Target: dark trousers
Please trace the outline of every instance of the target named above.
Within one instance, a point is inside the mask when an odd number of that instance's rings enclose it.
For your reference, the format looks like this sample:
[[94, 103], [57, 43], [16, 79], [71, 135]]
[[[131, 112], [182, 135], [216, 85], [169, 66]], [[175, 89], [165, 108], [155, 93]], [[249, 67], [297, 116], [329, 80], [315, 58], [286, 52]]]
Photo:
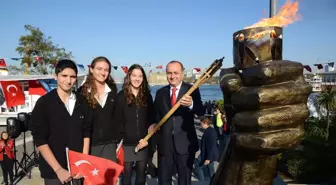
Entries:
[[[58, 180], [60, 179], [44, 179], [44, 184], [47, 185], [62, 185], [62, 183]], [[77, 180], [72, 180], [72, 185], [83, 185], [83, 179], [79, 179]], [[63, 184], [66, 185], [71, 185], [71, 183], [65, 183], [67, 184]]]
[[1, 161], [1, 167], [3, 174], [3, 178], [5, 183], [8, 184], [8, 174], [9, 176], [10, 181], [12, 184], [14, 179], [13, 169], [14, 161], [13, 159], [9, 159], [7, 155], [5, 154], [3, 154], [3, 161]]
[[[146, 168], [147, 160], [143, 160], [141, 161], [136, 161], [135, 169], [136, 173], [135, 185], [145, 185], [146, 183], [146, 176], [145, 172]], [[121, 184], [125, 185], [129, 185], [133, 184], [131, 183], [133, 168], [133, 162], [125, 162], [124, 164], [124, 168], [123, 183]]]
[[163, 154], [159, 154], [158, 161], [158, 169], [159, 173], [158, 178], [159, 185], [171, 185], [172, 183], [172, 177], [174, 174], [174, 169], [176, 166], [178, 177], [178, 185], [191, 185], [191, 174], [195, 158], [195, 153], [193, 154], [184, 154], [182, 155], [177, 153], [173, 144], [169, 144], [171, 142], [167, 142], [168, 145], [170, 145], [171, 151], [170, 149], [171, 152]]
[[149, 173], [152, 177], [156, 177], [157, 175], [157, 169], [153, 162], [153, 158], [156, 151], [157, 145], [157, 139], [155, 135], [149, 140], [148, 149], [148, 158], [147, 168], [146, 170], [148, 175]]

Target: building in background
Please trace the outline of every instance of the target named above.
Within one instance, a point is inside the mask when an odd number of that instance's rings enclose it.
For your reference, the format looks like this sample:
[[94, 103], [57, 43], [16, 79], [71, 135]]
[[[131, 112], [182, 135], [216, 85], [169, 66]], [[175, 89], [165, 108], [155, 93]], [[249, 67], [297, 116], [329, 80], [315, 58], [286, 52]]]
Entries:
[[159, 72], [149, 72], [148, 79], [148, 83], [152, 85], [163, 85], [168, 84], [166, 74], [167, 73], [163, 72], [157, 71]]
[[190, 70], [186, 70], [185, 73], [185, 77], [190, 78], [193, 76], [193, 71], [191, 68]]
[[[312, 86], [313, 90], [313, 92], [318, 92], [322, 91], [324, 87], [328, 86], [332, 86], [333, 89], [336, 89], [336, 71], [332, 70], [334, 71], [322, 72], [321, 72], [305, 74], [305, 80]], [[329, 67], [328, 69], [330, 69]]]

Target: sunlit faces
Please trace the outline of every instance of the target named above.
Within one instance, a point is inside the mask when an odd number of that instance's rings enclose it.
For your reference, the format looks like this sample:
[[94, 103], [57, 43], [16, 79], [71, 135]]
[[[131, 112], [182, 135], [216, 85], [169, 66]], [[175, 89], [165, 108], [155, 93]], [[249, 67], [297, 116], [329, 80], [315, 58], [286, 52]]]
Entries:
[[95, 80], [96, 80], [101, 83], [105, 82], [108, 77], [109, 73], [110, 67], [106, 61], [97, 61], [91, 69], [90, 67], [90, 72], [91, 72]]
[[141, 85], [143, 81], [143, 74], [141, 70], [139, 69], [133, 69], [130, 76], [130, 82], [133, 88], [139, 88]]
[[179, 63], [171, 63], [169, 64], [168, 64], [166, 69], [167, 79], [170, 85], [175, 87], [179, 85], [182, 82], [184, 75], [182, 67]]
[[4, 132], [3, 134], [2, 132], [1, 139], [7, 140], [5, 139], [8, 139], [8, 133]]
[[71, 89], [74, 85], [77, 79], [77, 77], [76, 73], [73, 69], [69, 68], [65, 68], [65, 69], [56, 75], [55, 78], [57, 81], [58, 88], [62, 89], [62, 90], [67, 92], [71, 90]]

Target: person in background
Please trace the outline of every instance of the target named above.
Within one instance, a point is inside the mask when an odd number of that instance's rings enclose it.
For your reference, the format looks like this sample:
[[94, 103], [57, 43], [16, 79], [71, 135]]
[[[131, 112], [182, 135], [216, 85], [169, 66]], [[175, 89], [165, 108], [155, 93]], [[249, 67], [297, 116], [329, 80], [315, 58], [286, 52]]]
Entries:
[[93, 113], [93, 131], [91, 141], [91, 147], [90, 154], [94, 156], [100, 157], [111, 160], [117, 163], [116, 157], [116, 153], [117, 145], [121, 137], [119, 133], [121, 128], [118, 128], [118, 126], [113, 120], [113, 116], [115, 109], [115, 103], [117, 91], [117, 88], [113, 78], [110, 75], [112, 67], [110, 61], [105, 57], [101, 56], [93, 59], [90, 66], [88, 75], [86, 81], [78, 90], [81, 95], [85, 97]]
[[206, 108], [205, 106], [206, 110], [207, 108], [208, 114], [212, 115], [213, 114], [213, 110], [211, 109], [213, 109], [213, 105], [211, 101], [212, 100], [208, 100], [208, 104]]
[[[134, 64], [129, 69], [124, 81], [122, 89], [117, 95], [115, 115], [114, 118], [115, 124], [122, 128], [123, 143], [124, 149], [124, 166], [123, 185], [131, 185], [133, 166], [134, 161], [135, 163], [136, 178], [134, 183], [137, 185], [145, 185], [146, 181], [146, 169], [148, 157], [148, 148], [142, 148], [148, 145], [148, 142], [143, 142], [142, 140], [147, 134], [148, 127], [153, 123], [154, 108], [153, 110], [153, 99], [150, 93], [149, 85], [147, 79], [144, 69], [139, 64]], [[142, 149], [136, 153], [134, 151], [138, 144]]]
[[214, 127], [216, 131], [218, 138], [218, 139], [222, 139], [223, 133], [223, 123], [224, 125], [222, 117], [223, 114], [217, 104], [215, 107], [214, 115], [212, 119], [214, 124]]
[[205, 117], [200, 118], [201, 126], [204, 130], [201, 140], [200, 154], [198, 158], [195, 163], [196, 173], [200, 181], [204, 181], [205, 180], [203, 172], [204, 168], [206, 169], [211, 178], [215, 172], [214, 163], [214, 162], [218, 160], [219, 152], [218, 154], [217, 134], [214, 128], [210, 127], [211, 123], [209, 119]]
[[[14, 147], [14, 140], [9, 138], [8, 133], [5, 131], [1, 133], [0, 148], [0, 163], [3, 175], [4, 183], [6, 185], [12, 185], [14, 182], [13, 168], [14, 162], [14, 158], [15, 158], [13, 149]], [[8, 184], [8, 174], [9, 176], [9, 180], [10, 180]]]
[[211, 112], [212, 116], [213, 115], [216, 109], [216, 100], [211, 101], [213, 102], [209, 102], [210, 107], [209, 108]]
[[39, 168], [45, 185], [55, 185], [68, 184], [77, 185], [82, 184], [82, 174], [77, 174], [72, 177], [67, 166], [66, 147], [70, 150], [87, 154], [89, 153], [90, 141], [92, 130], [92, 113], [84, 98], [79, 94], [75, 94], [72, 89], [76, 82], [78, 72], [76, 63], [71, 60], [65, 59], [58, 61], [55, 68], [55, 78], [57, 81], [57, 88], [54, 89], [38, 99], [31, 114], [30, 128], [34, 141], [40, 152]]
[[208, 111], [209, 101], [205, 101], [204, 105], [202, 106], [204, 106], [206, 110], [205, 114], [210, 114], [209, 109]]

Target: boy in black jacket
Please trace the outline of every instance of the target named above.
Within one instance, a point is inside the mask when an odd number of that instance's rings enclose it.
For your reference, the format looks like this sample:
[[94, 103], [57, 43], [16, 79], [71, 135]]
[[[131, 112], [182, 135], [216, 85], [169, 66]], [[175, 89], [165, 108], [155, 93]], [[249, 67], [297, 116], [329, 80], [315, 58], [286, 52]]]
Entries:
[[82, 175], [78, 174], [73, 177], [72, 178], [67, 168], [66, 146], [71, 150], [88, 154], [89, 150], [90, 137], [92, 130], [92, 123], [90, 110], [83, 97], [78, 94], [73, 94], [72, 89], [77, 79], [77, 66], [72, 60], [60, 60], [55, 67], [55, 78], [57, 81], [57, 89], [55, 89], [38, 99], [31, 116], [31, 129], [34, 140], [40, 152], [40, 161], [39, 168], [41, 173], [41, 177], [44, 178], [45, 185], [55, 185], [68, 184], [72, 181], [74, 185], [81, 184]]
[[218, 155], [217, 134], [214, 128], [210, 127], [211, 122], [208, 118], [204, 117], [202, 117], [200, 121], [201, 122], [201, 126], [204, 130], [201, 140], [200, 155], [195, 165], [196, 167], [196, 172], [198, 177], [200, 181], [204, 181], [204, 176], [203, 171], [204, 167], [208, 172], [211, 178], [215, 172], [214, 166], [214, 162], [218, 160]]

